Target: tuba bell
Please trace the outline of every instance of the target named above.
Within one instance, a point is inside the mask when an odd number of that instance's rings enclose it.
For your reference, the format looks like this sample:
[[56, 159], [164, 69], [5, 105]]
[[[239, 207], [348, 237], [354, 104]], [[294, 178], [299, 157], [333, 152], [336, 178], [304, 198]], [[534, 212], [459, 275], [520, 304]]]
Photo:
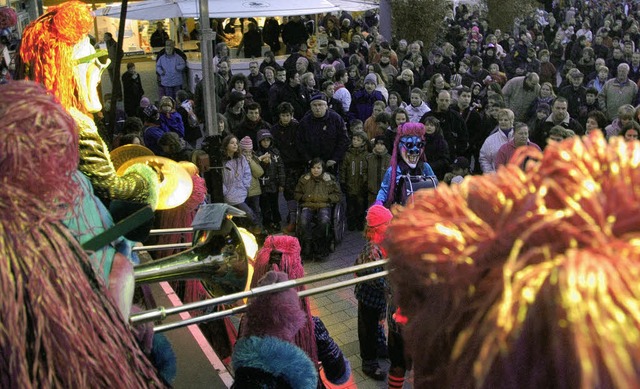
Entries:
[[167, 257], [134, 267], [134, 275], [136, 284], [141, 284], [165, 281], [196, 279], [201, 280], [206, 291], [213, 297], [240, 292], [246, 289], [250, 280], [249, 258], [257, 252], [257, 245], [254, 237], [245, 230], [238, 228], [230, 219], [225, 217], [218, 230], [194, 230], [193, 246], [189, 249]]

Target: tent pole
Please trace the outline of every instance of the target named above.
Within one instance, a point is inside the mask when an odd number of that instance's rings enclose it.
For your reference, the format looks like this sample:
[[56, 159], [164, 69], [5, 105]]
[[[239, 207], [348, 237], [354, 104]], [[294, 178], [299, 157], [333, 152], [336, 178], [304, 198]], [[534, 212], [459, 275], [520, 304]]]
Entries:
[[128, 0], [123, 0], [121, 7], [120, 20], [119, 24], [116, 57], [114, 63], [114, 77], [112, 85], [111, 108], [109, 115], [109, 128], [108, 130], [110, 139], [112, 139], [115, 133], [116, 124], [117, 102], [119, 98], [122, 98], [122, 93], [120, 79], [121, 57], [120, 53], [122, 53], [127, 12]]
[[223, 174], [221, 156], [219, 150], [221, 142], [221, 138], [218, 127], [217, 112], [217, 102], [213, 70], [213, 48], [212, 44], [215, 38], [215, 33], [211, 28], [211, 23], [209, 13], [209, 0], [199, 0], [201, 36], [201, 55], [203, 75], [202, 81], [204, 106], [205, 140], [203, 148], [209, 153], [210, 167], [210, 171], [204, 172], [204, 175], [209, 193], [212, 202], [224, 202], [222, 182]]

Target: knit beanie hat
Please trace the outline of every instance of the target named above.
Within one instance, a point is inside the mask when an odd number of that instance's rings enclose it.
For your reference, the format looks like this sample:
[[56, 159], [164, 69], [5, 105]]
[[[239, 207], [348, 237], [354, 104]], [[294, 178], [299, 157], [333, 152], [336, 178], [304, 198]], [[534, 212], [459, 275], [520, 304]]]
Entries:
[[248, 136], [246, 136], [240, 140], [240, 146], [242, 150], [253, 150], [253, 144], [252, 139]]
[[372, 73], [368, 73], [364, 80], [364, 84], [367, 84], [365, 83], [370, 82], [376, 85], [377, 86], [378, 84], [376, 75]]
[[368, 209], [366, 217], [367, 225], [373, 228], [389, 222], [393, 217], [393, 216], [390, 210], [381, 205], [373, 205]]
[[145, 117], [144, 119], [147, 121], [154, 121], [156, 118], [159, 112], [156, 106], [152, 104], [144, 108], [143, 113]]
[[230, 108], [235, 106], [238, 102], [244, 100], [246, 96], [242, 93], [237, 91], [233, 91], [230, 93], [228, 107]]
[[142, 97], [139, 104], [141, 108], [145, 108], [152, 104], [151, 103], [148, 97]]
[[256, 138], [257, 142], [261, 142], [264, 139], [269, 138], [273, 138], [271, 133], [269, 130], [265, 129], [258, 130]]
[[357, 130], [353, 132], [353, 137], [360, 137], [366, 144], [369, 140], [369, 138], [366, 132], [359, 130]]

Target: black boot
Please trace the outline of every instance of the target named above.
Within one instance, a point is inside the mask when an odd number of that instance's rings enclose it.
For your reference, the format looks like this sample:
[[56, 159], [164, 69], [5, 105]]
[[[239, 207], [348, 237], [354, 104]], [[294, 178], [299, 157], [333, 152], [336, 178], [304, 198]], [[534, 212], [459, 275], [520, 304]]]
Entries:
[[301, 258], [303, 262], [307, 261], [308, 262], [313, 261], [313, 244], [312, 240], [304, 240], [302, 243], [302, 247]]

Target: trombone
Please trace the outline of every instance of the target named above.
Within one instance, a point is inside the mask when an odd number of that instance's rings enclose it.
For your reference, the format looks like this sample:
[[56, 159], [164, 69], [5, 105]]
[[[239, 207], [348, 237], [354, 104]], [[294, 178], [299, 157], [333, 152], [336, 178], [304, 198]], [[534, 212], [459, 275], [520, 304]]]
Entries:
[[[300, 286], [355, 273], [360, 271], [387, 265], [388, 261], [386, 259], [358, 265], [270, 285], [190, 303], [175, 307], [160, 307], [131, 315], [129, 319], [131, 324], [135, 325], [153, 321], [162, 321], [170, 316], [190, 311], [202, 309], [235, 302], [242, 299], [273, 293]], [[246, 309], [247, 304], [171, 323], [163, 324], [154, 327], [154, 332], [162, 332], [167, 331], [243, 313]], [[177, 278], [174, 273], [181, 273], [172, 266], [159, 266], [157, 262], [135, 267], [134, 272], [137, 283], [143, 283]], [[318, 294], [387, 276], [390, 272], [385, 270], [371, 274], [316, 287], [298, 292], [300, 298]], [[137, 251], [146, 250], [161, 250], [171, 248], [177, 248], [190, 247], [190, 242], [180, 244], [136, 247]], [[194, 232], [192, 228], [152, 230], [151, 235], [183, 233]], [[147, 279], [141, 275], [148, 271], [143, 268], [163, 269], [164, 277], [156, 275]], [[196, 262], [195, 266], [201, 268], [195, 273], [200, 274], [206, 273], [207, 264]], [[186, 251], [160, 261], [176, 261], [174, 257], [183, 256], [191, 250]]]

